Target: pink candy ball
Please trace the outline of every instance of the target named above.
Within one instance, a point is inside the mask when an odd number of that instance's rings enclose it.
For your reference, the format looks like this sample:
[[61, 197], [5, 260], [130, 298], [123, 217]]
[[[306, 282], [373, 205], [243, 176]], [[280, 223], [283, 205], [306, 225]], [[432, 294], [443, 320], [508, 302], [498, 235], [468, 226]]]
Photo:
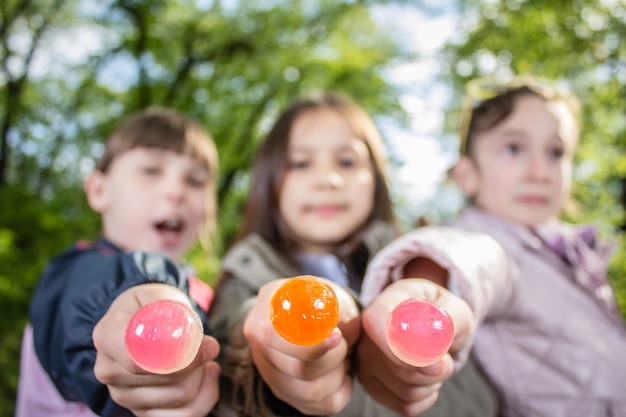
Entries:
[[443, 357], [450, 347], [454, 336], [454, 325], [448, 313], [440, 307], [428, 301], [415, 299], [410, 299], [402, 302], [393, 310], [388, 320], [386, 331], [387, 342], [390, 349], [399, 359], [412, 366], [423, 367], [433, 364]]
[[147, 304], [137, 311], [130, 320], [125, 331], [125, 346], [130, 357], [141, 368], [149, 372], [159, 374], [166, 374], [175, 372], [185, 368], [193, 361], [201, 344], [203, 333], [203, 328], [201, 320], [192, 308], [178, 301], [170, 300], [159, 300]]

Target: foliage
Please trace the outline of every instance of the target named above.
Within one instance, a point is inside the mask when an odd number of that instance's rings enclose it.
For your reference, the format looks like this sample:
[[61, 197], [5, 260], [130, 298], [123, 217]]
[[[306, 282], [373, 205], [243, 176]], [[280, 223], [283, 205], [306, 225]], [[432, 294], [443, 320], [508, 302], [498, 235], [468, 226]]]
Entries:
[[213, 135], [220, 154], [219, 210], [220, 225], [213, 255], [195, 247], [189, 257], [201, 276], [211, 283], [219, 267], [219, 256], [235, 232], [247, 188], [247, 173], [257, 146], [276, 114], [294, 97], [313, 90], [330, 89], [346, 92], [373, 114], [384, 112], [402, 118], [396, 92], [380, 76], [387, 63], [401, 56], [398, 45], [384, 34], [370, 17], [370, 3], [362, 1], [269, 1], [113, 0], [5, 0], [0, 5], [0, 96], [0, 285], [0, 300], [4, 316], [0, 323], [0, 367], [0, 415], [12, 415], [17, 382], [20, 339], [27, 317], [28, 300], [47, 261], [78, 238], [95, 238], [98, 234], [98, 219], [86, 206], [81, 188], [82, 177], [92, 169], [104, 141], [121, 117], [147, 105], [166, 105], [196, 117]]
[[6, 416], [13, 415], [12, 410], [17, 382], [19, 352], [22, 332], [27, 320], [27, 306], [38, 276], [43, 270], [48, 259], [70, 245], [77, 236], [94, 236], [97, 228], [97, 220], [93, 214], [87, 210], [84, 203], [71, 207], [67, 207], [67, 201], [76, 200], [76, 189], [59, 189], [53, 199], [44, 201], [20, 187], [6, 185], [0, 188], [0, 204], [2, 215], [0, 219], [0, 300], [3, 317], [0, 321], [0, 366], [4, 371], [0, 377], [0, 415]]
[[[390, 64], [408, 59], [400, 42], [390, 38], [390, 31], [377, 26], [371, 15], [371, 6], [399, 3], [427, 8], [428, 3], [386, 0], [248, 0], [244, 1], [196, 0], [3, 0], [0, 4], [0, 218], [0, 303], [3, 313], [0, 328], [0, 416], [13, 415], [21, 333], [26, 322], [29, 298], [47, 261], [78, 238], [97, 238], [100, 221], [88, 208], [81, 189], [82, 177], [92, 168], [106, 138], [122, 116], [148, 105], [167, 105], [193, 116], [212, 133], [220, 153], [219, 211], [220, 223], [212, 255], [196, 247], [189, 256], [202, 278], [211, 283], [219, 267], [219, 259], [236, 230], [248, 186], [248, 171], [259, 143], [277, 113], [294, 97], [313, 90], [330, 89], [346, 92], [371, 113], [404, 121], [405, 115], [398, 103], [400, 94], [381, 75]], [[619, 41], [625, 31], [626, 8], [622, 2], [521, 0], [493, 1], [458, 1], [463, 18], [455, 39], [442, 56], [451, 71], [440, 76], [460, 98], [464, 82], [475, 76], [509, 71], [526, 72], [559, 79], [579, 95], [586, 109], [582, 119], [583, 139], [575, 174], [577, 209], [568, 214], [570, 221], [596, 221], [605, 236], [618, 238], [625, 222], [626, 126], [623, 116], [626, 76], [626, 47]], [[626, 312], [626, 243], [622, 242], [610, 271], [622, 306]], [[458, 102], [451, 102], [448, 123], [450, 131], [456, 123]]]

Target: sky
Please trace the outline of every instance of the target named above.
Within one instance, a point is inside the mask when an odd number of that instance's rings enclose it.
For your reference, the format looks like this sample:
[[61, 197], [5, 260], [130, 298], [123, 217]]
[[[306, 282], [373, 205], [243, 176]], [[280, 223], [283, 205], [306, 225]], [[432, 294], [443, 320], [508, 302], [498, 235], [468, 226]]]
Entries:
[[[436, 78], [444, 69], [438, 56], [441, 49], [458, 31], [458, 14], [454, 9], [455, 2], [440, 0], [437, 5], [429, 5], [427, 1], [419, 7], [386, 7], [374, 10], [373, 17], [383, 24], [393, 25], [393, 31], [405, 44], [409, 51], [418, 57], [414, 62], [398, 65], [389, 69], [385, 77], [402, 91], [401, 104], [409, 115], [411, 122], [409, 128], [390, 125], [383, 122], [377, 122], [393, 151], [405, 164], [392, 174], [394, 192], [402, 194], [408, 206], [399, 213], [403, 222], [410, 222], [423, 215], [432, 216], [433, 212], [448, 208], [453, 212], [461, 203], [459, 196], [442, 189], [448, 168], [452, 165], [457, 154], [446, 150], [442, 145], [444, 139], [449, 142], [457, 139], [444, 136], [444, 109], [451, 97], [450, 89]], [[430, 10], [428, 15], [422, 10]], [[431, 221], [441, 220], [432, 217]]]

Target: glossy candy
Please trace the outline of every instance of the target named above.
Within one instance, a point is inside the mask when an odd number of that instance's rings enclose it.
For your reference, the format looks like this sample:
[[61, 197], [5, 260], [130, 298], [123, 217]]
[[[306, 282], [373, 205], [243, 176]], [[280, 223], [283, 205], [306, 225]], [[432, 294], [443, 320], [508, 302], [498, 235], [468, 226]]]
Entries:
[[147, 304], [137, 311], [130, 320], [125, 331], [125, 346], [130, 357], [141, 368], [149, 372], [159, 374], [168, 374], [185, 368], [193, 361], [201, 344], [203, 333], [203, 328], [201, 320], [192, 308], [178, 301], [170, 300], [159, 300]]
[[402, 302], [393, 310], [388, 320], [386, 334], [388, 346], [397, 357], [406, 363], [419, 367], [427, 366], [436, 362], [447, 352], [453, 340], [454, 334], [454, 325], [448, 313], [440, 307], [428, 301], [415, 299], [410, 299]]
[[298, 276], [287, 281], [277, 289], [271, 300], [270, 309], [270, 320], [277, 333], [286, 340], [297, 345], [311, 346], [320, 343], [329, 336], [337, 325], [339, 312], [338, 302], [335, 292], [329, 284], [313, 276]]

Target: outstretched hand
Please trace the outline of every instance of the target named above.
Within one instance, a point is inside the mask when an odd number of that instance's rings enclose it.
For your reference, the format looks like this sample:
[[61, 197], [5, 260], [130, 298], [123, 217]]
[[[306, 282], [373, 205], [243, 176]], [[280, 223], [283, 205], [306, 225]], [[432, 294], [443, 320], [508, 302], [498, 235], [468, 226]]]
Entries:
[[97, 379], [102, 383], [107, 385], [112, 399], [138, 416], [167, 416], [200, 417], [206, 416], [217, 402], [219, 393], [218, 384], [220, 368], [214, 361], [219, 352], [219, 345], [215, 339], [205, 335], [202, 340], [200, 348], [192, 363], [183, 370], [170, 374], [160, 375], [148, 373], [134, 364], [127, 353], [124, 344], [124, 329], [135, 312], [148, 303], [156, 300], [171, 299], [189, 304], [187, 296], [179, 290], [169, 285], [155, 283], [136, 286], [129, 289], [117, 297], [107, 312], [94, 328], [93, 340], [97, 353], [94, 371]]
[[283, 339], [274, 329], [270, 321], [269, 307], [271, 298], [278, 288], [285, 280], [275, 280], [261, 287], [254, 306], [248, 315], [244, 324], [244, 334], [248, 341], [255, 365], [264, 380], [276, 397], [305, 414], [322, 415], [337, 413], [345, 407], [352, 395], [353, 383], [350, 371], [349, 353], [360, 335], [359, 312], [354, 299], [340, 286], [332, 284], [339, 301], [339, 322], [337, 328], [321, 343], [311, 346], [297, 346]]
[[[393, 283], [384, 289], [365, 310], [362, 316], [363, 334], [357, 348], [358, 367], [357, 375], [365, 390], [376, 400], [387, 407], [401, 414], [409, 416], [417, 415], [428, 409], [436, 402], [441, 384], [454, 373], [454, 363], [451, 355], [455, 353], [469, 342], [474, 330], [473, 313], [467, 303], [444, 288], [428, 280], [420, 279], [403, 279]], [[455, 329], [454, 340], [448, 352], [437, 362], [429, 366], [421, 368], [411, 366], [403, 362], [392, 353], [387, 344], [386, 337], [386, 327], [388, 318], [395, 307], [401, 302], [410, 298], [415, 298], [431, 301], [446, 310], [452, 319]]]

